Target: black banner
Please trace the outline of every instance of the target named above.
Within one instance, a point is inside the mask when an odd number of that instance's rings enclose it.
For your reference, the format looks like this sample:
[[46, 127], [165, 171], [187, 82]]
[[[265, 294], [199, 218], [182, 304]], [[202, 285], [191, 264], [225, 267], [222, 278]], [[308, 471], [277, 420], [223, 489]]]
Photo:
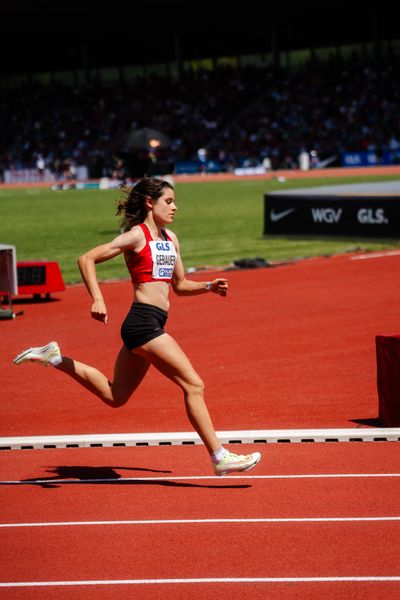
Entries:
[[400, 238], [400, 196], [364, 196], [344, 195], [342, 196], [270, 193], [264, 195], [264, 235], [298, 235], [349, 236], [383, 238]]

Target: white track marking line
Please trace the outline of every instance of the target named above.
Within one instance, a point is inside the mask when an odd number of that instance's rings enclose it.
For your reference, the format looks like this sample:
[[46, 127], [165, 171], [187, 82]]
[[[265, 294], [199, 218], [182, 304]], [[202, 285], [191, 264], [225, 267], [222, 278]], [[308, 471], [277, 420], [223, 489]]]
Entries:
[[65, 527], [86, 526], [131, 525], [154, 525], [217, 524], [251, 524], [312, 523], [349, 523], [353, 522], [357, 523], [362, 522], [400, 522], [400, 516], [379, 516], [375, 517], [346, 517], [284, 518], [231, 518], [189, 519], [171, 519], [149, 520], [117, 520], [95, 521], [76, 521], [54, 522], [2, 523], [0, 523], [0, 528], [41, 527]]
[[255, 583], [269, 583], [273, 584], [282, 583], [308, 583], [365, 582], [400, 582], [400, 576], [350, 576], [342, 577], [274, 577], [208, 578], [150, 579], [103, 580], [42, 581], [30, 582], [0, 582], [0, 588], [27, 587], [44, 587], [67, 586], [132, 585], [158, 585], [181, 584], [205, 584], [232, 583], [236, 584]]
[[168, 476], [158, 477], [108, 478], [74, 479], [56, 479], [37, 478], [22, 480], [6, 480], [0, 481], [0, 485], [30, 485], [83, 484], [100, 483], [122, 484], [126, 482], [156, 482], [193, 481], [207, 481], [205, 480], [217, 481], [222, 483], [228, 480], [236, 480], [238, 483], [253, 480], [270, 480], [303, 479], [338, 478], [395, 478], [400, 477], [400, 473], [328, 473], [326, 474], [298, 474], [276, 475], [237, 475], [218, 477], [220, 476]]
[[400, 250], [392, 250], [394, 251], [381, 252], [371, 253], [352, 256], [349, 258], [352, 260], [367, 260], [371, 259], [382, 258], [390, 256], [395, 256], [400, 255]]

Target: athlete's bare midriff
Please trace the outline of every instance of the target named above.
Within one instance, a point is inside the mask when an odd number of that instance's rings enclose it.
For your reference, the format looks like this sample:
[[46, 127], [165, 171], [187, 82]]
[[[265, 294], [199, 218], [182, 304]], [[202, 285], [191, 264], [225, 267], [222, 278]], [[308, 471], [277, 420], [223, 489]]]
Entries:
[[168, 312], [170, 304], [169, 301], [169, 291], [170, 285], [169, 283], [160, 281], [161, 282], [151, 282], [139, 283], [134, 285], [134, 292], [135, 302], [150, 304]]

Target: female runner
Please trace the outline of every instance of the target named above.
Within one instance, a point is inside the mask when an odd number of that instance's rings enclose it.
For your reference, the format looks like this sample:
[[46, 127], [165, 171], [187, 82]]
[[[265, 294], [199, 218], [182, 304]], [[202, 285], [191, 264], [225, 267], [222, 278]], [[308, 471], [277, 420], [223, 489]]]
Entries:
[[245, 456], [232, 454], [223, 447], [217, 437], [204, 398], [204, 384], [178, 343], [164, 329], [168, 314], [170, 284], [177, 295], [191, 295], [213, 293], [223, 296], [227, 295], [228, 281], [221, 277], [209, 282], [199, 282], [186, 279], [177, 236], [165, 227], [172, 223], [177, 209], [172, 185], [164, 180], [146, 177], [139, 181], [118, 204], [117, 213], [122, 215], [122, 233], [110, 242], [93, 248], [78, 259], [78, 265], [85, 285], [92, 299], [91, 317], [107, 325], [108, 313], [97, 279], [96, 264], [109, 260], [123, 253], [133, 283], [134, 299], [132, 306], [121, 327], [122, 346], [115, 362], [113, 382], [109, 382], [106, 376], [94, 367], [62, 355], [57, 342], [51, 342], [44, 346], [26, 349], [13, 360], [16, 365], [31, 361], [53, 366], [67, 374], [111, 407], [120, 407], [126, 403], [140, 384], [151, 364], [182, 389], [188, 418], [209, 452], [215, 473], [221, 475], [248, 470], [256, 465], [262, 456], [258, 452]]

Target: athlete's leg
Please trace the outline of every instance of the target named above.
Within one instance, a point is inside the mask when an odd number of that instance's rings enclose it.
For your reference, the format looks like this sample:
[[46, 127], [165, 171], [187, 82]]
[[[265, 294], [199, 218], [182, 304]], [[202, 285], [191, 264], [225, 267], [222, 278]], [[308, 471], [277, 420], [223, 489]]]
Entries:
[[184, 393], [185, 403], [188, 417], [192, 425], [197, 432], [210, 453], [214, 452], [222, 446], [216, 435], [204, 398], [204, 385], [201, 379], [194, 369], [189, 359], [174, 339], [169, 334], [165, 333], [136, 349], [134, 353], [141, 356], [151, 363], [162, 373], [181, 387]]
[[63, 356], [61, 364], [55, 368], [67, 374], [84, 387], [96, 395], [108, 405], [112, 407], [119, 407], [126, 403], [142, 381], [150, 365], [149, 361], [145, 358], [137, 354], [133, 354], [127, 347], [123, 345], [117, 357], [114, 369], [114, 375], [112, 384], [105, 375], [97, 369], [79, 361]]

